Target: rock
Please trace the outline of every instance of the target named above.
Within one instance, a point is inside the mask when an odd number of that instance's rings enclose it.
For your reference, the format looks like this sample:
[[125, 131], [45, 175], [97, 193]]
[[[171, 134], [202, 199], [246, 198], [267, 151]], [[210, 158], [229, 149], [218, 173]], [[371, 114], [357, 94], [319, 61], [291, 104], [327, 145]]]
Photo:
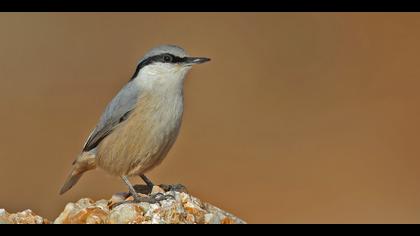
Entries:
[[114, 205], [118, 203], [123, 201], [129, 197], [129, 193], [123, 192], [119, 192], [121, 193], [117, 193], [112, 196], [108, 204], [108, 207], [112, 208]]
[[151, 194], [164, 193], [165, 191], [160, 187], [156, 185], [154, 186], [153, 187], [151, 193]]
[[143, 222], [144, 218], [143, 214], [143, 210], [140, 205], [132, 204], [121, 204], [111, 211], [107, 219], [107, 223], [114, 224], [139, 224]]
[[9, 220], [9, 213], [4, 209], [0, 209], [0, 224], [7, 224], [12, 223]]
[[[153, 204], [145, 202], [137, 203], [129, 203], [117, 204], [134, 198], [127, 193], [118, 193], [113, 195], [110, 200], [101, 200], [97, 201], [87, 198], [83, 198], [74, 203], [68, 203], [61, 214], [54, 220], [53, 224], [244, 224], [245, 222], [237, 217], [218, 208], [208, 203], [203, 202], [197, 198], [192, 196], [185, 192], [171, 191], [167, 191], [161, 187], [155, 187], [151, 190], [151, 194], [171, 195], [172, 197]], [[0, 209], [0, 224], [46, 224], [51, 222], [35, 214], [31, 210], [27, 210], [14, 214], [9, 214], [5, 209]], [[140, 194], [144, 197], [151, 196]]]
[[93, 200], [86, 198], [84, 198], [75, 203], [69, 203], [66, 205], [64, 210], [54, 222], [54, 224], [102, 224], [106, 223], [109, 214], [108, 201], [102, 200], [95, 202]]
[[49, 224], [50, 222], [46, 219], [42, 218], [42, 217], [37, 215], [30, 210], [28, 209], [18, 213], [10, 214], [4, 209], [0, 209], [0, 224]]
[[198, 199], [186, 193], [173, 191], [164, 192], [161, 188], [158, 187], [153, 189], [151, 194], [160, 193], [174, 197], [154, 204], [144, 202], [138, 203], [127, 203], [115, 205], [123, 200], [132, 200], [133, 198], [127, 194], [116, 194], [109, 201], [101, 200], [96, 202], [90, 199], [82, 199], [75, 203], [68, 203], [64, 210], [54, 222], [56, 224], [61, 224], [76, 223], [83, 224], [87, 223], [104, 224], [180, 224], [243, 224], [245, 222], [229, 213], [225, 212], [218, 208], [207, 203], [203, 203]]

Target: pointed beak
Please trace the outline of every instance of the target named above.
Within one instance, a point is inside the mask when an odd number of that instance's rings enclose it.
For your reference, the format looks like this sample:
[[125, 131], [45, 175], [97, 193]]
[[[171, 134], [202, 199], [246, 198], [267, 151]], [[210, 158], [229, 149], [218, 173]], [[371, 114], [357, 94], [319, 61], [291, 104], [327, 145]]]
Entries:
[[190, 64], [188, 65], [196, 64], [200, 64], [210, 61], [210, 59], [209, 58], [201, 57], [186, 57], [184, 61], [185, 64]]

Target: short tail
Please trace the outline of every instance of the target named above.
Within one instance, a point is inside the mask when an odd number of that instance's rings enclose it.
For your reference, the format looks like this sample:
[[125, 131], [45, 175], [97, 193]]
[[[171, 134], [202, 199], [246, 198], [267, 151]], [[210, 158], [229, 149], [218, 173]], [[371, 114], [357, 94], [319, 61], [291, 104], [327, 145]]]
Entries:
[[89, 170], [96, 168], [96, 166], [95, 155], [88, 153], [82, 153], [75, 161], [73, 164], [73, 168], [70, 174], [67, 178], [59, 193], [63, 194], [73, 187], [79, 180], [83, 173]]
[[83, 174], [83, 172], [79, 172], [78, 174], [75, 170], [72, 170], [72, 171], [68, 177], [67, 178], [64, 184], [60, 190], [60, 195], [64, 194], [66, 192], [70, 189], [78, 182], [80, 178]]

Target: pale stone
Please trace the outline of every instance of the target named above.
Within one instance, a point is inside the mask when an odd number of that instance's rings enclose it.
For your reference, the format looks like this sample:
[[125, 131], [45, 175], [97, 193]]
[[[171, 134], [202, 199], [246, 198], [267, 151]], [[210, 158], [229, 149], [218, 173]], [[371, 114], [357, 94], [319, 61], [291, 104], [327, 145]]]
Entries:
[[154, 186], [153, 187], [151, 192], [152, 196], [153, 194], [162, 193], [162, 194], [166, 192], [160, 187], [156, 185]]
[[107, 218], [109, 214], [108, 201], [102, 200], [95, 202], [92, 199], [84, 198], [79, 200], [79, 201], [75, 203], [71, 203], [67, 204], [64, 210], [54, 222], [56, 224], [103, 224], [107, 222]]
[[4, 209], [0, 209], [0, 224], [9, 224], [13, 222], [10, 222], [8, 218], [9, 218], [9, 213]]
[[8, 215], [8, 220], [10, 223], [17, 224], [41, 224], [48, 223], [48, 221], [39, 216], [34, 213], [29, 209], [20, 212]]
[[204, 220], [205, 224], [216, 224], [220, 223], [220, 219], [214, 214], [210, 213], [208, 213], [204, 215]]
[[188, 224], [194, 224], [196, 221], [194, 215], [190, 214], [187, 213], [186, 217], [185, 218], [185, 223]]
[[141, 207], [137, 205], [133, 204], [121, 204], [115, 208], [111, 211], [108, 217], [108, 223], [113, 224], [124, 224], [137, 223], [141, 223], [144, 217], [143, 216], [143, 211]]
[[0, 210], [0, 216], [3, 216], [7, 214], [6, 210], [2, 208]]

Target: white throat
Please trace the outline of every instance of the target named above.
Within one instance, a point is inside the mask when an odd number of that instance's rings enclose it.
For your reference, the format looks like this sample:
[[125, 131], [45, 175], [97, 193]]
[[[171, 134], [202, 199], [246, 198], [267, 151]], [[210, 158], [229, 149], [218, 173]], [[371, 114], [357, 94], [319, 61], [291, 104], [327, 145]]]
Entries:
[[159, 96], [172, 96], [176, 94], [182, 94], [183, 88], [183, 83], [186, 76], [191, 67], [184, 66], [172, 64], [162, 64], [158, 63], [160, 64], [150, 65], [145, 67], [140, 70], [137, 76], [134, 81], [139, 87], [141, 91], [146, 91]]

